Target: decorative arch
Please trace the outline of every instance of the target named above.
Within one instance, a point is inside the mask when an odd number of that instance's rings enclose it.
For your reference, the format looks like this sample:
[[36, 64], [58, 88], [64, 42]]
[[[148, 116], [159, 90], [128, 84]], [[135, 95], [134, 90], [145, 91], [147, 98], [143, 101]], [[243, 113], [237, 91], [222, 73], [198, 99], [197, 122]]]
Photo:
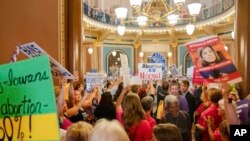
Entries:
[[[123, 54], [127, 56], [128, 59], [128, 55], [123, 51], [118, 49], [117, 49], [110, 51], [107, 55], [107, 59], [106, 57], [107, 61], [106, 60], [107, 64], [107, 68], [106, 69], [108, 76], [112, 76], [119, 75], [119, 70], [120, 72], [119, 68], [121, 67], [121, 63], [120, 54]], [[116, 51], [116, 56], [113, 56], [112, 53], [114, 51]]]
[[182, 72], [185, 76], [187, 72], [187, 68], [191, 67], [192, 65], [193, 67], [193, 64], [189, 53], [186, 51], [184, 57], [183, 58], [182, 65], [183, 67]]

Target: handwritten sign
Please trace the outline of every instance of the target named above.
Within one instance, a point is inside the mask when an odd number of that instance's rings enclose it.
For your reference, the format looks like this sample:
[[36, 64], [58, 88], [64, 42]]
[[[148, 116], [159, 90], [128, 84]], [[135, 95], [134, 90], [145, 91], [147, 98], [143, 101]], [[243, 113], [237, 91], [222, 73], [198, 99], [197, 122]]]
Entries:
[[218, 36], [212, 35], [213, 36], [209, 36], [201, 38], [185, 44], [187, 48], [193, 63], [202, 77], [208, 82], [212, 82], [216, 83], [227, 82], [233, 84], [242, 81], [240, 74], [237, 70], [233, 63], [229, 54], [225, 51], [223, 42], [221, 40]]
[[90, 88], [95, 87], [97, 87], [102, 88], [104, 80], [104, 75], [100, 73], [87, 73], [87, 75], [85, 75], [86, 81], [86, 83], [90, 84], [89, 88], [90, 86]]
[[[20, 51], [30, 58], [40, 56], [45, 54], [48, 55], [43, 49], [34, 42], [29, 43], [25, 44], [24, 44], [20, 46]], [[68, 79], [76, 79], [74, 75], [73, 75], [58, 62], [53, 58], [54, 57], [49, 56], [50, 63], [52, 75], [56, 77], [58, 77], [61, 73], [64, 76]]]
[[160, 63], [139, 63], [138, 65], [139, 71], [139, 75], [140, 79], [145, 80], [158, 80], [162, 79], [162, 64]]
[[17, 141], [18, 139], [22, 139], [26, 141], [39, 140], [48, 140], [52, 141], [59, 140], [59, 131], [57, 113], [56, 114], [55, 98], [50, 70], [49, 60], [47, 56], [43, 55], [44, 56], [37, 57], [33, 59], [26, 60], [0, 66], [0, 109], [0, 140], [12, 141], [13, 140]]

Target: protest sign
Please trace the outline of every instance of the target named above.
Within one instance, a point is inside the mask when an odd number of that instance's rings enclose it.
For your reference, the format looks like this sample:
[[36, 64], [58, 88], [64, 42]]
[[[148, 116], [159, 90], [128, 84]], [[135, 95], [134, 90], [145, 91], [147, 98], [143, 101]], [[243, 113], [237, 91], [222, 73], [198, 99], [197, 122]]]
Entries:
[[228, 53], [224, 50], [224, 45], [218, 36], [212, 35], [214, 36], [210, 36], [202, 38], [196, 40], [185, 44], [187, 48], [193, 63], [202, 77], [208, 82], [216, 82], [214, 83], [227, 82], [233, 84], [242, 81], [240, 74], [237, 70], [232, 61]]
[[129, 74], [130, 69], [128, 65], [128, 59], [126, 55], [122, 54], [120, 54], [121, 61], [120, 76], [124, 77], [123, 78], [123, 85], [126, 86], [130, 84], [130, 72]]
[[138, 65], [139, 75], [140, 79], [145, 80], [161, 80], [162, 78], [162, 64], [160, 63], [139, 63]]
[[176, 66], [177, 65], [173, 64], [169, 66], [169, 70], [171, 74], [171, 75], [175, 76], [178, 75], [178, 71]]
[[100, 73], [87, 73], [87, 75], [85, 75], [87, 87], [88, 92], [89, 91], [91, 91], [91, 88], [95, 87], [102, 88], [104, 80], [104, 75]]
[[47, 55], [42, 56], [32, 59], [26, 60], [0, 66], [0, 108], [1, 106], [0, 115], [0, 140], [18, 140], [33, 141], [41, 140], [54, 141], [59, 140], [59, 132], [57, 112], [55, 102], [55, 97], [51, 75], [50, 71], [49, 59]]
[[[34, 57], [40, 56], [45, 54], [48, 55], [43, 49], [34, 42], [32, 42], [30, 43], [24, 44], [19, 47], [21, 52], [25, 54], [27, 56], [31, 58]], [[57, 77], [61, 74], [68, 79], [76, 79], [74, 75], [73, 75], [58, 62], [53, 58], [54, 57], [49, 56], [50, 63], [52, 75], [56, 77]]]
[[166, 68], [166, 60], [164, 56], [163, 56], [159, 53], [154, 53], [151, 57], [151, 61], [149, 62], [154, 63], [161, 63], [162, 65], [162, 70], [163, 72]]
[[236, 102], [237, 106], [237, 111], [236, 111], [240, 120], [244, 123], [246, 123], [248, 120], [248, 99], [243, 99], [243, 100]]
[[201, 84], [206, 83], [206, 79], [205, 79], [201, 76], [199, 72], [196, 68], [197, 67], [193, 67], [193, 74], [192, 78], [193, 76], [192, 81], [194, 84], [198, 84], [203, 85]]

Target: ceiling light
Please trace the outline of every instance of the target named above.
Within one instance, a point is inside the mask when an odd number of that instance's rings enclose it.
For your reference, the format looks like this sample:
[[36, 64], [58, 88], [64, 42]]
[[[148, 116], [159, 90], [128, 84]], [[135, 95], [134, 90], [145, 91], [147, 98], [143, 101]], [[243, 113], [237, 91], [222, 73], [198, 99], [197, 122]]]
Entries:
[[145, 26], [147, 21], [148, 17], [144, 16], [138, 16], [137, 19], [138, 25], [141, 26]]
[[172, 15], [168, 15], [167, 20], [168, 18], [169, 24], [173, 25], [177, 24], [177, 21], [179, 17], [179, 15], [175, 14], [170, 14]]
[[117, 53], [115, 50], [112, 52], [113, 57], [114, 56], [115, 57]]
[[142, 0], [128, 0], [130, 1], [130, 5], [133, 6], [141, 6], [142, 2]]
[[140, 52], [139, 55], [141, 58], [145, 55], [144, 54], [143, 52]]
[[194, 31], [195, 27], [193, 24], [190, 24], [186, 25], [186, 31], [188, 35], [192, 35]]
[[225, 44], [224, 47], [225, 51], [228, 51], [228, 48]]
[[172, 56], [172, 52], [168, 52], [168, 57], [171, 57]]
[[180, 5], [181, 4], [182, 6], [185, 2], [185, 0], [174, 0], [174, 3]]
[[117, 28], [118, 33], [120, 36], [124, 35], [125, 31], [125, 26], [123, 26], [119, 25]]
[[118, 7], [120, 8], [116, 8], [115, 11], [116, 15], [118, 19], [125, 19], [126, 18], [128, 9], [123, 7]]
[[91, 47], [88, 48], [88, 53], [91, 54], [93, 53], [93, 48]]
[[232, 38], [234, 39], [235, 38], [235, 34], [233, 30], [231, 33]]
[[195, 16], [199, 15], [199, 14], [201, 8], [201, 4], [196, 2], [197, 3], [194, 3], [188, 4], [188, 10], [191, 16]]

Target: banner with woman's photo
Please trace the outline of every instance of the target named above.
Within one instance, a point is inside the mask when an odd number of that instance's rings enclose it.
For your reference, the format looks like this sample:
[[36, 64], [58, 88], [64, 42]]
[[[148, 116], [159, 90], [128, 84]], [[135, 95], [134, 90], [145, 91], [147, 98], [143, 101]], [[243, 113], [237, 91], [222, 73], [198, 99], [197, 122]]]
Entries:
[[189, 53], [193, 63], [202, 77], [208, 82], [214, 82], [218, 83], [220, 82], [237, 83], [241, 81], [242, 81], [242, 79], [240, 75], [232, 61], [230, 56], [224, 48], [224, 44], [223, 43], [218, 36], [215, 35], [202, 38], [196, 40], [185, 44]]

